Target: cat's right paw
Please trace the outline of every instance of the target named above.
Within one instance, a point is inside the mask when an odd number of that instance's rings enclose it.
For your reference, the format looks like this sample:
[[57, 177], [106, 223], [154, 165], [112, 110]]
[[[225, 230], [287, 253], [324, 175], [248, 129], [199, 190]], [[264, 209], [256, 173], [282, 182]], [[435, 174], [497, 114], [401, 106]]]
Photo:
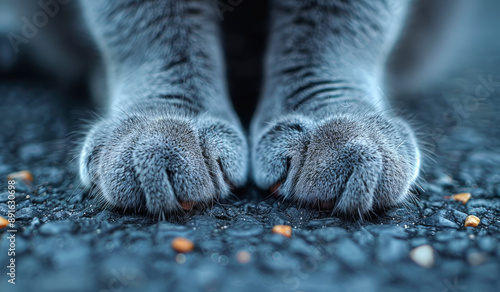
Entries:
[[171, 213], [179, 212], [187, 206], [208, 204], [229, 194], [231, 186], [241, 186], [245, 184], [247, 175], [247, 142], [240, 129], [218, 119], [205, 116], [193, 119], [165, 116], [131, 114], [124, 118], [108, 118], [96, 123], [87, 135], [80, 154], [79, 165], [80, 178], [86, 186], [94, 186], [99, 197], [108, 205], [131, 211], [144, 211], [161, 218]]

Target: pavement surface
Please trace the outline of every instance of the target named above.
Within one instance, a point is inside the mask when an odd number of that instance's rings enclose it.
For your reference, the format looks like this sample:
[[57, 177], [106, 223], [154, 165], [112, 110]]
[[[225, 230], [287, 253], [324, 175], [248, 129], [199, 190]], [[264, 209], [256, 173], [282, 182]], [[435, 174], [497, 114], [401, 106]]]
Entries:
[[[499, 80], [500, 76], [487, 72], [461, 72], [459, 76], [442, 85], [443, 89], [427, 93], [421, 99], [401, 101], [420, 129], [428, 157], [417, 191], [418, 200], [406, 207], [394, 208], [376, 218], [362, 222], [351, 222], [323, 213], [305, 210], [257, 192], [251, 188], [238, 194], [238, 198], [203, 210], [195, 210], [176, 222], [160, 222], [142, 215], [125, 214], [99, 208], [78, 185], [70, 157], [77, 135], [70, 133], [76, 120], [85, 116], [84, 111], [70, 106], [54, 91], [32, 83], [9, 83], [2, 86], [0, 91], [3, 101], [0, 111], [2, 122], [0, 158], [0, 215], [6, 217], [8, 212], [7, 174], [28, 169], [35, 179], [31, 187], [19, 181], [16, 185], [15, 242], [16, 286], [7, 283], [9, 235], [5, 228], [0, 230], [0, 285], [1, 291], [219, 291], [340, 291], [348, 288], [354, 291], [396, 291], [400, 290], [445, 291], [497, 291], [500, 286], [500, 216], [499, 87], [491, 87], [490, 95], [473, 103], [465, 97], [473, 96], [476, 87], [489, 78]], [[195, 245], [194, 251], [180, 255], [170, 247], [172, 239], [179, 236], [190, 239]], [[418, 256], [427, 267], [420, 266], [410, 257], [411, 249], [430, 244], [432, 251], [430, 255], [423, 252]], [[293, 226], [291, 239], [272, 233], [271, 229], [276, 223]], [[462, 192], [471, 192], [471, 199], [465, 204], [445, 197]], [[463, 227], [467, 215], [474, 215], [482, 219], [477, 227]]]
[[[348, 221], [324, 212], [310, 211], [275, 199], [250, 187], [237, 193], [238, 197], [203, 210], [195, 210], [174, 222], [161, 222], [140, 214], [128, 214], [100, 208], [79, 185], [74, 171], [73, 150], [82, 130], [80, 120], [90, 118], [85, 102], [48, 84], [23, 77], [0, 81], [0, 116], [2, 120], [0, 135], [0, 216], [8, 217], [7, 175], [15, 171], [29, 170], [35, 178], [31, 186], [20, 181], [16, 183], [15, 226], [0, 230], [0, 291], [321, 291], [500, 291], [500, 57], [490, 57], [461, 67], [435, 87], [423, 90], [397, 102], [398, 111], [411, 118], [420, 135], [426, 157], [421, 178], [414, 192], [419, 199], [407, 206], [393, 208], [365, 222]], [[188, 238], [196, 245], [191, 253], [178, 253], [171, 248], [171, 241], [178, 236]], [[292, 236], [288, 238], [270, 231], [278, 223], [292, 226]], [[464, 191], [472, 195], [465, 205], [448, 197]], [[8, 266], [11, 258], [15, 259], [15, 285], [8, 283]], [[468, 214], [481, 218], [478, 227], [464, 227]], [[6, 230], [15, 230], [15, 257], [8, 255], [11, 233]]]

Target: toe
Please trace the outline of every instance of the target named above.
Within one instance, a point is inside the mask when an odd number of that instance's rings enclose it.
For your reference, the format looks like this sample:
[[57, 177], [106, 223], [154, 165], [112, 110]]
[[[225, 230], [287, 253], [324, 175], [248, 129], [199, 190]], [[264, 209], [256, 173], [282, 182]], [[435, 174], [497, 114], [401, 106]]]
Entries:
[[281, 193], [286, 194], [291, 190], [289, 184], [285, 181], [289, 181], [291, 177], [296, 177], [297, 166], [301, 165], [306, 149], [309, 137], [308, 138], [310, 120], [300, 117], [291, 117], [277, 122], [263, 131], [263, 133], [254, 138], [254, 145], [252, 155], [252, 161], [254, 162], [253, 175], [256, 185], [263, 189], [268, 189], [282, 182], [286, 182], [280, 187]]
[[326, 137], [338, 136], [338, 133], [332, 133], [320, 128], [321, 134], [314, 135], [309, 146], [304, 163], [300, 171], [300, 176], [295, 185], [293, 193], [295, 198], [302, 203], [315, 206], [319, 205], [322, 209], [327, 208], [332, 208], [339, 213], [346, 214], [363, 214], [372, 209], [374, 198], [374, 191], [378, 185], [382, 168], [382, 156], [373, 142], [367, 138], [355, 137], [351, 139], [341, 139], [329, 142]]

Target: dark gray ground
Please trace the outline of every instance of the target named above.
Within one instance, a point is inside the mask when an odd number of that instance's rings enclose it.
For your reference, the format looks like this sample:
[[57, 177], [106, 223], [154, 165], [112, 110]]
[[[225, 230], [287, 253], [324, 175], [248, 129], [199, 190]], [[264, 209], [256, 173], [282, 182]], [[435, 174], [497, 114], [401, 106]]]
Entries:
[[[43, 86], [25, 79], [18, 81], [0, 79], [0, 115], [2, 122], [0, 129], [0, 215], [5, 217], [7, 210], [6, 176], [13, 171], [28, 169], [35, 177], [33, 188], [17, 183], [16, 210], [16, 286], [7, 283], [8, 245], [6, 229], [0, 230], [0, 291], [298, 291], [400, 291], [500, 291], [500, 80], [500, 57], [470, 59], [437, 87], [417, 93], [399, 104], [404, 114], [412, 117], [421, 134], [428, 158], [423, 168], [421, 187], [416, 190], [419, 200], [407, 208], [394, 208], [378, 218], [363, 223], [346, 221], [326, 213], [313, 212], [269, 198], [251, 188], [238, 194], [239, 198], [203, 211], [196, 210], [177, 223], [159, 222], [141, 215], [126, 215], [100, 208], [78, 187], [70, 159], [74, 141], [80, 136], [70, 132], [78, 130], [79, 118], [89, 118], [88, 109], [65, 94], [58, 94], [49, 86]], [[436, 260], [433, 268], [422, 268], [409, 259], [409, 250], [427, 243], [434, 247]], [[197, 245], [193, 252], [180, 257], [170, 246], [171, 239], [178, 236], [189, 238]], [[229, 72], [243, 83], [256, 71], [239, 70], [259, 59], [234, 60]], [[274, 224], [288, 224], [294, 226], [291, 239], [270, 233]], [[472, 198], [466, 205], [443, 198], [459, 192], [472, 192]], [[464, 220], [470, 213], [482, 219], [478, 228], [463, 227]], [[234, 42], [228, 48], [229, 55], [234, 51], [243, 54], [247, 44]], [[247, 251], [251, 256], [250, 263], [238, 263], [236, 256], [241, 251]], [[257, 95], [257, 84], [242, 99]], [[253, 103], [243, 100], [236, 106], [244, 109]], [[490, 78], [498, 83], [485, 87], [484, 82]], [[250, 111], [242, 114], [248, 119]]]
[[[481, 84], [480, 78], [500, 80], [499, 74], [466, 70], [444, 82], [442, 88], [422, 94], [419, 101], [403, 101], [403, 106], [414, 116], [429, 150], [433, 152], [425, 167], [417, 202], [409, 208], [395, 208], [371, 222], [360, 223], [345, 221], [325, 213], [312, 212], [269, 199], [251, 190], [238, 196], [242, 199], [192, 213], [179, 223], [159, 222], [141, 215], [125, 215], [98, 208], [75, 183], [75, 177], [70, 170], [68, 155], [74, 136], [67, 133], [76, 117], [85, 116], [82, 111], [67, 107], [56, 94], [31, 84], [5, 84], [0, 91], [3, 101], [0, 111], [2, 118], [0, 165], [2, 188], [0, 195], [0, 215], [7, 214], [6, 174], [28, 168], [36, 178], [33, 189], [18, 183], [17, 196], [16, 287], [18, 291], [127, 291], [131, 290], [240, 291], [314, 291], [318, 290], [335, 291], [349, 287], [356, 291], [394, 291], [403, 289], [433, 291], [496, 291], [500, 286], [500, 205], [499, 98], [500, 86], [495, 87], [477, 106], [469, 103], [476, 87]], [[408, 258], [409, 250], [423, 244], [429, 244], [435, 249], [436, 263], [431, 269], [421, 268]], [[11, 291], [14, 287], [6, 282], [8, 240], [4, 228], [0, 233], [0, 291]], [[185, 255], [185, 262], [170, 248], [170, 241], [177, 236], [189, 237], [196, 245], [194, 252]], [[270, 233], [274, 224], [288, 224], [293, 226], [293, 235], [290, 239]], [[460, 192], [472, 192], [472, 199], [465, 205], [442, 198]], [[478, 228], [462, 227], [467, 214], [477, 215], [482, 220]], [[235, 256], [240, 250], [251, 253], [251, 262], [240, 264]]]

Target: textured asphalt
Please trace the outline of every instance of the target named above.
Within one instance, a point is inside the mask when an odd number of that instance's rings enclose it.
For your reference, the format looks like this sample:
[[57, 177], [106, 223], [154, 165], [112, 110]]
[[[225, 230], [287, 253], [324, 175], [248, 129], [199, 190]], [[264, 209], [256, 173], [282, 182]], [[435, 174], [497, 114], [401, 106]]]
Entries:
[[[7, 284], [8, 241], [6, 229], [0, 229], [0, 291], [7, 291], [339, 291], [349, 288], [353, 291], [497, 291], [500, 286], [500, 170], [499, 87], [492, 87], [490, 94], [473, 105], [465, 103], [484, 79], [500, 80], [500, 75], [488, 71], [466, 70], [442, 83], [441, 87], [401, 101], [399, 106], [419, 129], [427, 155], [424, 172], [415, 193], [419, 199], [408, 206], [396, 208], [364, 222], [352, 222], [323, 213], [302, 209], [287, 202], [282, 202], [250, 188], [238, 194], [238, 198], [203, 210], [196, 210], [175, 222], [160, 222], [142, 215], [124, 214], [111, 210], [103, 210], [79, 187], [72, 169], [71, 150], [78, 135], [72, 134], [77, 120], [85, 117], [88, 109], [60, 96], [49, 88], [29, 82], [4, 82], [0, 90], [3, 102], [0, 108], [2, 123], [0, 157], [0, 215], [7, 215], [7, 174], [20, 170], [29, 170], [34, 176], [33, 186], [17, 183], [16, 208], [16, 285]], [[420, 267], [409, 256], [411, 250], [426, 243], [432, 247], [435, 261], [432, 267]], [[180, 255], [170, 247], [171, 240], [180, 235], [195, 243], [194, 251]], [[291, 239], [272, 233], [271, 228], [277, 224], [287, 224], [293, 227]], [[445, 197], [462, 192], [470, 192], [473, 196], [465, 205]], [[482, 220], [477, 227], [463, 227], [467, 215], [475, 215]]]
[[[238, 193], [236, 198], [204, 210], [195, 210], [174, 222], [160, 222], [142, 215], [126, 214], [100, 208], [78, 184], [74, 171], [73, 150], [81, 128], [80, 120], [91, 118], [88, 105], [77, 94], [57, 91], [54, 86], [25, 77], [7, 80], [0, 77], [0, 216], [7, 217], [7, 174], [21, 170], [29, 170], [35, 179], [31, 187], [18, 181], [16, 200], [16, 286], [7, 283], [9, 239], [7, 229], [0, 229], [0, 291], [297, 291], [500, 291], [500, 79], [500, 57], [482, 57], [463, 64], [435, 87], [419, 91], [396, 102], [397, 111], [412, 120], [420, 135], [426, 157], [421, 178], [415, 192], [418, 200], [407, 206], [397, 207], [364, 222], [347, 221], [329, 214], [306, 210], [256, 191], [251, 187]], [[243, 87], [259, 69], [240, 70], [260, 61], [255, 56], [233, 61], [229, 69], [232, 87]], [[254, 86], [241, 94], [236, 106], [245, 121], [252, 114], [244, 109], [254, 106], [250, 98], [258, 94], [258, 81]], [[419, 266], [410, 256], [412, 249], [428, 244], [432, 249], [433, 264], [426, 267]], [[190, 239], [196, 246], [191, 253], [179, 254], [170, 247], [172, 239], [179, 236]], [[249, 45], [242, 39], [227, 46], [227, 54], [244, 54]], [[276, 223], [293, 226], [292, 236], [288, 238], [270, 232]], [[447, 198], [453, 194], [471, 192], [471, 199], [465, 204]], [[474, 215], [482, 219], [477, 227], [463, 227], [467, 215]], [[238, 40], [229, 27], [228, 37]]]

